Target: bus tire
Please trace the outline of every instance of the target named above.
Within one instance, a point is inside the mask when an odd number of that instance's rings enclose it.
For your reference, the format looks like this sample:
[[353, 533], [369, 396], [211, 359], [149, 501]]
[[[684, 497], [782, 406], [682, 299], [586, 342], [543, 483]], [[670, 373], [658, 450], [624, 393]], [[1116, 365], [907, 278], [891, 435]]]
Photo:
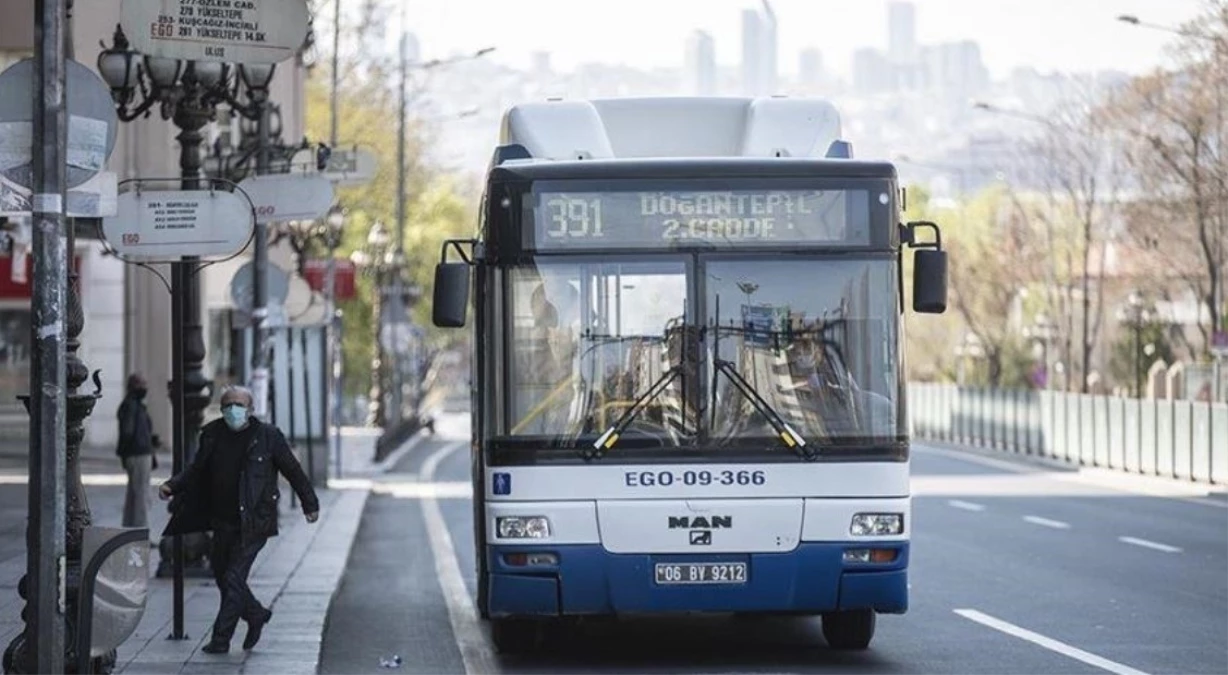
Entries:
[[537, 622], [523, 619], [497, 618], [490, 621], [492, 643], [500, 654], [530, 653], [536, 650], [541, 633]]
[[876, 622], [876, 613], [872, 610], [849, 610], [827, 613], [822, 615], [822, 631], [825, 639], [831, 648], [839, 650], [864, 650], [869, 646], [874, 634]]

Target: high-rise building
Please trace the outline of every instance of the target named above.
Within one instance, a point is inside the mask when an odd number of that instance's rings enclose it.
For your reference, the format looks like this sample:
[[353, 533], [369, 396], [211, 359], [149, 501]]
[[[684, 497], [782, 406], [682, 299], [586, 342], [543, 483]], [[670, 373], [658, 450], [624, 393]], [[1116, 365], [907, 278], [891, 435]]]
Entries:
[[974, 41], [961, 41], [928, 46], [923, 50], [923, 68], [925, 84], [930, 89], [950, 92], [959, 96], [971, 96], [982, 92], [989, 86], [989, 74], [982, 60], [979, 44]]
[[761, 64], [761, 84], [763, 88], [763, 94], [768, 95], [777, 93], [778, 60], [778, 30], [776, 14], [768, 0], [762, 0], [762, 20], [760, 24], [762, 57]]
[[686, 48], [685, 67], [686, 88], [688, 93], [693, 95], [708, 96], [717, 94], [717, 72], [714, 40], [709, 33], [702, 31], [695, 31], [688, 39]]
[[821, 51], [815, 48], [806, 48], [799, 53], [798, 70], [798, 80], [801, 85], [808, 87], [815, 87], [821, 85], [824, 79], [823, 61]]
[[881, 51], [873, 48], [862, 48], [854, 51], [852, 63], [853, 85], [858, 94], [874, 94], [883, 92], [891, 88], [892, 78], [892, 72], [891, 65]]
[[888, 58], [893, 65], [915, 65], [918, 58], [916, 37], [915, 14], [915, 6], [910, 2], [889, 2], [888, 7]]
[[742, 14], [742, 83], [744, 94], [754, 96], [770, 95], [775, 93], [777, 76], [777, 56], [778, 48], [776, 15], [768, 0], [762, 0], [762, 10], [745, 9]]
[[552, 71], [551, 60], [552, 56], [549, 51], [536, 51], [531, 54], [532, 72], [538, 75], [550, 74]]
[[414, 33], [410, 32], [403, 35], [403, 48], [405, 52], [405, 56], [408, 63], [417, 63], [421, 61], [421, 49], [419, 39]]

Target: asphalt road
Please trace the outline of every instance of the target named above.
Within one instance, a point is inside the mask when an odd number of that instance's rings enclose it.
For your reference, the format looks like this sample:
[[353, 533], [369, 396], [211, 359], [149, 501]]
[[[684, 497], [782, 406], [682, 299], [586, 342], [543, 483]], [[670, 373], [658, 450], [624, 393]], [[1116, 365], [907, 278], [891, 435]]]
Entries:
[[[1228, 503], [1148, 497], [1067, 481], [1051, 470], [999, 466], [969, 454], [919, 446], [914, 455], [914, 522], [910, 607], [906, 615], [879, 617], [877, 634], [868, 652], [842, 653], [827, 649], [816, 619], [739, 619], [726, 617], [608, 622], [555, 633], [538, 656], [507, 658], [495, 655], [469, 603], [474, 591], [471, 501], [468, 497], [467, 419], [453, 414], [439, 425], [440, 435], [421, 443], [380, 484], [369, 501], [343, 583], [331, 611], [322, 654], [321, 673], [608, 672], [1115, 673], [1228, 673]], [[402, 657], [396, 670], [384, 670], [379, 660]]]

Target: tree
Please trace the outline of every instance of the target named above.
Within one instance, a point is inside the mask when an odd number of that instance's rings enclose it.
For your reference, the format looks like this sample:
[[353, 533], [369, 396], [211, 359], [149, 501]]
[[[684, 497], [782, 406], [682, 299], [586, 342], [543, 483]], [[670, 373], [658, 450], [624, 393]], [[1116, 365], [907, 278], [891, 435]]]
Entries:
[[[342, 16], [341, 52], [338, 59], [338, 141], [344, 147], [358, 145], [376, 154], [379, 170], [375, 178], [365, 185], [338, 190], [338, 201], [347, 208], [346, 229], [338, 254], [345, 257], [365, 246], [370, 227], [379, 219], [396, 234], [398, 97], [395, 87], [395, 55], [382, 50], [384, 27], [391, 17], [389, 4], [380, 0], [363, 0], [355, 13]], [[443, 239], [472, 234], [475, 201], [462, 196], [451, 179], [430, 167], [425, 160], [427, 139], [422, 121], [411, 120], [406, 133], [407, 213], [404, 226], [408, 274], [429, 299], [432, 288], [434, 267]], [[346, 393], [363, 394], [369, 386], [377, 335], [373, 314], [376, 289], [371, 277], [359, 277], [357, 298], [338, 304], [344, 317], [342, 346]], [[314, 138], [329, 138], [332, 76], [329, 68], [315, 67], [307, 80], [307, 133]], [[421, 301], [413, 309], [413, 316], [434, 335], [429, 322], [429, 301]], [[317, 247], [302, 254], [313, 255], [323, 252]]]
[[1197, 322], [1205, 355], [1212, 327], [1221, 324], [1226, 307], [1224, 260], [1228, 252], [1228, 196], [1224, 185], [1228, 174], [1228, 160], [1222, 150], [1225, 86], [1228, 82], [1228, 6], [1222, 1], [1211, 2], [1205, 15], [1181, 28], [1183, 35], [1174, 48], [1181, 66], [1171, 72], [1158, 72], [1134, 79], [1113, 107], [1112, 123], [1125, 134], [1127, 164], [1142, 196], [1133, 202], [1128, 214], [1129, 230], [1137, 243], [1150, 253], [1154, 263], [1142, 272], [1176, 281], [1192, 293], [1207, 312]]
[[1162, 360], [1170, 364], [1174, 362], [1174, 351], [1169, 339], [1170, 329], [1166, 322], [1157, 319], [1153, 319], [1141, 325], [1136, 339], [1135, 329], [1131, 328], [1123, 332], [1111, 348], [1110, 373], [1117, 384], [1128, 384], [1132, 392], [1140, 373], [1144, 377], [1154, 362]]
[[974, 336], [982, 351], [985, 383], [994, 387], [1025, 382], [1027, 376], [1018, 364], [1023, 350], [1017, 325], [1020, 290], [1035, 282], [1034, 271], [1045, 257], [1032, 224], [1014, 208], [1004, 187], [995, 185], [968, 202], [945, 208], [932, 205], [923, 189], [911, 188], [906, 218], [934, 220], [943, 228], [943, 243], [949, 254], [949, 301], [952, 310], [942, 317], [929, 317], [912, 323], [908, 341], [910, 375], [934, 380], [939, 372], [952, 379], [958, 367], [956, 348], [964, 343], [967, 335]]

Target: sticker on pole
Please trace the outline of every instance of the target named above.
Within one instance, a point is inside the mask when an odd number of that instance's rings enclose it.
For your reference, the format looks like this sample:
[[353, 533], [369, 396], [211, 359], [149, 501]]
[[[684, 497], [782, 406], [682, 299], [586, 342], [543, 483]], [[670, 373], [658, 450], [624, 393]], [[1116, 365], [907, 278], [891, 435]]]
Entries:
[[[66, 194], [65, 215], [71, 218], [102, 218], [117, 215], [117, 174], [104, 170], [79, 187], [68, 190]], [[33, 196], [31, 191], [0, 176], [0, 216], [16, 217], [29, 216], [33, 213]]]
[[275, 64], [292, 57], [306, 42], [309, 18], [306, 0], [122, 0], [121, 25], [133, 48], [149, 56], [188, 60], [253, 64]]
[[256, 214], [256, 223], [263, 223], [314, 220], [325, 215], [331, 207], [333, 200], [333, 187], [331, 182], [319, 175], [280, 174], [248, 177], [238, 185], [250, 198]]
[[251, 203], [240, 194], [217, 190], [169, 191], [129, 191], [118, 196], [117, 215], [103, 220], [103, 232], [105, 240], [122, 258], [147, 262], [173, 261], [185, 256], [210, 257], [226, 257], [241, 251], [250, 239], [252, 228]]

